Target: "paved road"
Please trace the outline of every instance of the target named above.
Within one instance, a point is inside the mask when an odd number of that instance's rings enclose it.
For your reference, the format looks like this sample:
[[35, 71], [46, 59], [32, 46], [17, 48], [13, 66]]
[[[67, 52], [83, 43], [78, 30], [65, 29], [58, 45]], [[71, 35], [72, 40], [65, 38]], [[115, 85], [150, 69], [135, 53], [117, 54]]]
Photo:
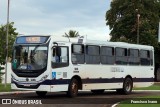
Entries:
[[[83, 92], [79, 92], [79, 93], [78, 97], [74, 98], [68, 98], [64, 92], [58, 93], [48, 93], [45, 98], [39, 97], [34, 93], [17, 94], [7, 95], [1, 95], [0, 98], [1, 99], [9, 98], [17, 100], [40, 100], [43, 102], [41, 103], [46, 105], [33, 105], [31, 106], [34, 107], [68, 107], [72, 107], [70, 106], [77, 107], [85, 107], [83, 106], [90, 107], [109, 107], [114, 104], [121, 101], [129, 99], [132, 99], [137, 97], [146, 96], [155, 95], [160, 96], [160, 92], [146, 92], [148, 91], [142, 92], [133, 92], [132, 94], [128, 95], [122, 95], [115, 93], [117, 92], [111, 91], [105, 91], [105, 93], [100, 95], [97, 95], [87, 91]], [[8, 107], [6, 106], [13, 107], [17, 107], [17, 105], [0, 105], [0, 107]], [[28, 107], [28, 105], [23, 105], [23, 107]]]

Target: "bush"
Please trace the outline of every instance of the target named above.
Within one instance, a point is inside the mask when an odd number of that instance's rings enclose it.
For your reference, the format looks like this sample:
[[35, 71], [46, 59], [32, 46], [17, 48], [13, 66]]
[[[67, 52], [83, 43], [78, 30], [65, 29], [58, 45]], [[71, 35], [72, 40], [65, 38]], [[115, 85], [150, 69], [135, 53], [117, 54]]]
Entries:
[[0, 84], [2, 81], [2, 77], [3, 73], [1, 71], [2, 70], [5, 68], [0, 66], [0, 80]]

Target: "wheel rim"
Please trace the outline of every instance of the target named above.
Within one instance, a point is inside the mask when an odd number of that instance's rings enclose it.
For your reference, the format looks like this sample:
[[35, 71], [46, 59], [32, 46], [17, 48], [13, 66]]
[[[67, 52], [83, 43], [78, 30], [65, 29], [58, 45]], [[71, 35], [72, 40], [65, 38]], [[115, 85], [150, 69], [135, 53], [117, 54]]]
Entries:
[[126, 81], [126, 85], [125, 88], [126, 86], [126, 91], [129, 92], [130, 92], [131, 88], [131, 86], [130, 81]]
[[73, 83], [72, 86], [72, 92], [73, 94], [77, 94], [77, 91], [78, 87], [76, 83]]

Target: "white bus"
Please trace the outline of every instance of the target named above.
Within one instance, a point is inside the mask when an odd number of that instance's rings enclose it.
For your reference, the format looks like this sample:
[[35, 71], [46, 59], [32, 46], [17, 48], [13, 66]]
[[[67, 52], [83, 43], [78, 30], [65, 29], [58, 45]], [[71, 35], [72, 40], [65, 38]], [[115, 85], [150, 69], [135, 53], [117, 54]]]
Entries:
[[119, 42], [113, 42], [101, 41], [89, 40], [82, 38], [72, 40], [66, 37], [34, 35], [27, 36], [19, 36], [17, 37], [13, 47], [12, 71], [11, 78], [11, 85], [12, 89], [17, 90], [31, 90], [36, 91], [37, 95], [42, 96], [46, 95], [47, 92], [57, 92], [61, 91], [66, 92], [68, 96], [73, 97], [77, 96], [78, 90], [90, 90], [94, 93], [103, 93], [105, 89], [113, 89], [120, 93], [126, 94], [130, 94], [133, 87], [148, 87], [154, 83], [154, 48], [151, 46], [131, 44]]

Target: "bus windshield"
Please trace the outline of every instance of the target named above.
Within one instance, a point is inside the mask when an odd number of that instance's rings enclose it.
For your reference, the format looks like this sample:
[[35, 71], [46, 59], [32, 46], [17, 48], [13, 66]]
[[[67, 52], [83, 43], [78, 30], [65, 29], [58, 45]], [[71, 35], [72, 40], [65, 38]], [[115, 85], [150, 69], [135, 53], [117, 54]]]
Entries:
[[20, 46], [15, 46], [13, 52], [12, 68], [14, 69], [21, 70], [40, 70], [46, 67], [47, 65], [47, 58], [48, 54], [47, 56], [48, 53], [47, 46], [42, 46], [38, 45], [32, 46], [26, 46], [18, 45]]

